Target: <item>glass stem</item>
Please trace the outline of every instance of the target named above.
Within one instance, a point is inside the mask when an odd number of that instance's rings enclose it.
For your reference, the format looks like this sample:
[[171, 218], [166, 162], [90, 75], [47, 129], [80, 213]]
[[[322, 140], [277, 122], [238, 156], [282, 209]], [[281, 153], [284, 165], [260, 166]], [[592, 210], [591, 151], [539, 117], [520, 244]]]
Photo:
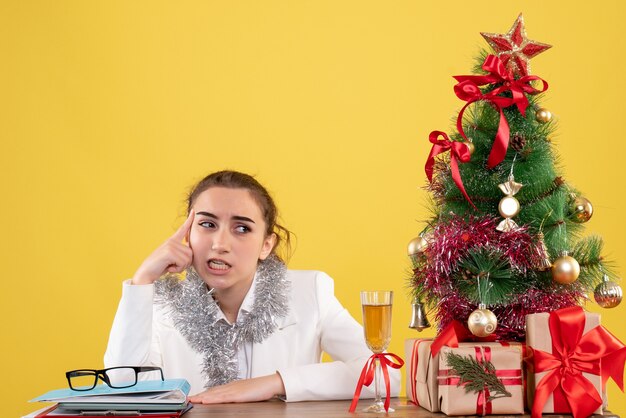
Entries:
[[375, 388], [375, 403], [382, 403], [380, 387], [380, 381], [381, 369], [380, 360], [377, 358], [375, 358], [375, 374], [374, 378]]

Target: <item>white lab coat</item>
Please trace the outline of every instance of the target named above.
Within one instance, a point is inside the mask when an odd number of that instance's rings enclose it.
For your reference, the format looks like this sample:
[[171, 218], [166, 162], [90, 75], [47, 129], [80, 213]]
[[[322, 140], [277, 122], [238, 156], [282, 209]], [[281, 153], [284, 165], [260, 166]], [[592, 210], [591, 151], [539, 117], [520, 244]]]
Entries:
[[[282, 377], [286, 392], [286, 401], [350, 399], [353, 395], [361, 370], [371, 353], [365, 344], [362, 328], [334, 296], [334, 284], [329, 276], [322, 272], [287, 270], [287, 279], [292, 283], [289, 298], [289, 315], [278, 320], [278, 329], [262, 342], [253, 344], [249, 366], [251, 378], [277, 373]], [[172, 320], [162, 305], [153, 303], [154, 285], [131, 285], [125, 281], [121, 300], [114, 321], [104, 359], [105, 367], [124, 365], [152, 365], [162, 367], [166, 378], [186, 378], [191, 384], [191, 395], [204, 390], [205, 378], [202, 374], [203, 354], [192, 349], [185, 338], [175, 327]], [[390, 369], [391, 395], [398, 396], [400, 384], [400, 370]], [[374, 384], [364, 388], [361, 397], [373, 397]], [[321, 363], [322, 352], [329, 354], [334, 361]]]

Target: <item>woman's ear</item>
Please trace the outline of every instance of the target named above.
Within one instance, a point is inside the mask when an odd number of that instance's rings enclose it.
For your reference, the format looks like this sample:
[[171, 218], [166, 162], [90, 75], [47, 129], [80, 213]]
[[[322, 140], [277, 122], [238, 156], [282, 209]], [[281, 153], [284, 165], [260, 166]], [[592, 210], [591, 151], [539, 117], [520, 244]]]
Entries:
[[260, 260], [264, 260], [271, 254], [274, 247], [276, 245], [277, 237], [275, 233], [271, 233], [265, 238], [259, 257]]

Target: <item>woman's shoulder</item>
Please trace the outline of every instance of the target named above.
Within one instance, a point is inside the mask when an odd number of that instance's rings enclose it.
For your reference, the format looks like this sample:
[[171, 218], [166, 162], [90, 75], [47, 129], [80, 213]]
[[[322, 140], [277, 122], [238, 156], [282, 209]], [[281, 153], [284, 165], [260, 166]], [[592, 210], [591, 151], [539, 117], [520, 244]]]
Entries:
[[297, 270], [287, 269], [287, 276], [290, 281], [294, 281], [314, 283], [318, 281], [332, 282], [333, 280], [328, 274], [322, 271], [314, 270]]
[[287, 277], [290, 283], [293, 295], [304, 294], [314, 295], [327, 294], [334, 294], [334, 281], [327, 273], [315, 270], [287, 270]]

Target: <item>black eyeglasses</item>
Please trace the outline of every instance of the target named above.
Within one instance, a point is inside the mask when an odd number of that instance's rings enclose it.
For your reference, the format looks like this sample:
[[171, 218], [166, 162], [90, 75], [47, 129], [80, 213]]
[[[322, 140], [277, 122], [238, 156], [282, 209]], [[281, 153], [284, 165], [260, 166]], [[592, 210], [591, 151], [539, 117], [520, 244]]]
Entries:
[[127, 388], [136, 385], [138, 380], [138, 374], [144, 372], [159, 371], [162, 382], [164, 379], [163, 371], [160, 367], [150, 366], [120, 366], [100, 370], [92, 369], [81, 369], [66, 372], [66, 377], [71, 389], [77, 391], [87, 391], [93, 389], [96, 385], [99, 379], [112, 388]]

